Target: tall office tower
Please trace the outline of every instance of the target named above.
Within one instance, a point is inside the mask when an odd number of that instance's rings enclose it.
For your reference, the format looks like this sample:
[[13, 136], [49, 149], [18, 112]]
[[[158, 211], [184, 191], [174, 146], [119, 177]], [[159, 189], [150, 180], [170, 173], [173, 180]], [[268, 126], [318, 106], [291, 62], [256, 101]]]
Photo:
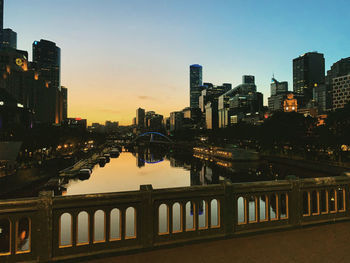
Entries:
[[312, 98], [313, 92], [313, 88], [325, 83], [325, 62], [324, 55], [320, 53], [314, 52], [310, 52], [302, 55], [297, 58], [293, 59], [293, 91], [298, 94], [304, 95], [304, 104], [308, 103]]
[[350, 57], [339, 60], [331, 66], [331, 69], [327, 71], [326, 82], [326, 106], [327, 110], [329, 110], [333, 108], [333, 79], [336, 78], [346, 75], [350, 74]]
[[201, 96], [201, 92], [203, 88], [202, 85], [202, 66], [197, 64], [195, 64], [190, 66], [190, 108], [199, 108], [199, 97]]
[[42, 92], [42, 99], [46, 101], [43, 104], [43, 116], [42, 118], [43, 122], [59, 124], [62, 120], [63, 116], [62, 111], [61, 89], [60, 82], [60, 48], [53, 42], [45, 40], [41, 40], [39, 41], [34, 41], [33, 46], [33, 62], [32, 64], [34, 69], [37, 73], [40, 79], [45, 83], [45, 87], [47, 88], [47, 92]]
[[136, 111], [136, 125], [141, 128], [145, 127], [144, 126], [145, 116], [145, 109], [139, 108]]
[[15, 49], [17, 49], [17, 33], [12, 30], [13, 29], [7, 28], [2, 30], [2, 47], [9, 47]]
[[33, 46], [33, 62], [41, 78], [45, 80], [48, 86], [53, 88], [60, 89], [60, 82], [61, 52], [59, 47], [57, 47], [55, 43], [47, 40], [41, 40], [39, 41], [34, 41]]
[[4, 0], [0, 0], [0, 31], [4, 30], [3, 29], [3, 21], [4, 13], [3, 15], [4, 11]]

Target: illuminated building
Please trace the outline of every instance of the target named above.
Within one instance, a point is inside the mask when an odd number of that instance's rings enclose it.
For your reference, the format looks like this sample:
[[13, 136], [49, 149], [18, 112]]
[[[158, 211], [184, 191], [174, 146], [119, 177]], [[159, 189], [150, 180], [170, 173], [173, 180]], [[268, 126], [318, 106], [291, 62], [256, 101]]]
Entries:
[[333, 94], [333, 109], [344, 108], [345, 105], [350, 102], [350, 73], [346, 75], [334, 78], [333, 79], [332, 85], [333, 89], [332, 96]]
[[296, 97], [295, 99], [293, 93], [289, 93], [287, 96], [287, 98], [285, 99], [283, 104], [284, 112], [293, 112], [293, 111], [297, 112], [298, 110], [298, 105]]
[[327, 93], [326, 84], [322, 84], [318, 85], [316, 83], [313, 89], [313, 102], [318, 110], [318, 112], [322, 113], [326, 111], [327, 109]]
[[0, 89], [0, 138], [8, 138], [10, 134], [14, 134], [19, 131], [29, 129], [33, 127], [33, 114], [30, 109], [29, 109], [19, 102], [4, 89]]
[[330, 70], [327, 71], [326, 82], [326, 109], [329, 110], [333, 108], [332, 101], [334, 100], [332, 99], [333, 93], [333, 79], [339, 77], [350, 74], [350, 57], [347, 58], [344, 58], [338, 61], [331, 66]]
[[201, 92], [203, 88], [202, 83], [202, 66], [197, 64], [195, 64], [190, 66], [190, 107], [193, 108], [199, 108], [199, 98], [201, 94]]
[[303, 95], [305, 100], [301, 103], [304, 107], [313, 97], [313, 89], [316, 83], [318, 85], [325, 83], [325, 62], [324, 55], [320, 53], [314, 52], [310, 52], [302, 55], [297, 58], [293, 59], [293, 89], [294, 93]]
[[57, 47], [55, 43], [50, 41], [41, 39], [40, 41], [34, 41], [33, 46], [33, 62], [42, 79], [43, 79], [49, 83], [49, 87], [60, 89], [60, 78], [61, 56], [61, 51], [59, 47]]

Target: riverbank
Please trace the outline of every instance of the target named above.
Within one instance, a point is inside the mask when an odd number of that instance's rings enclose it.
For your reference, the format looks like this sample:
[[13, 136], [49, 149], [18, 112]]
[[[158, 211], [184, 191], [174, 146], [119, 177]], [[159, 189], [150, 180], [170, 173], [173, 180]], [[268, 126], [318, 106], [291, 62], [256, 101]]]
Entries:
[[292, 166], [303, 169], [307, 169], [321, 172], [330, 174], [330, 176], [336, 176], [341, 174], [345, 172], [349, 172], [350, 170], [350, 163], [327, 162], [321, 161], [317, 161], [307, 160], [300, 157], [275, 155], [260, 154], [261, 158], [265, 160], [283, 164], [286, 165]]

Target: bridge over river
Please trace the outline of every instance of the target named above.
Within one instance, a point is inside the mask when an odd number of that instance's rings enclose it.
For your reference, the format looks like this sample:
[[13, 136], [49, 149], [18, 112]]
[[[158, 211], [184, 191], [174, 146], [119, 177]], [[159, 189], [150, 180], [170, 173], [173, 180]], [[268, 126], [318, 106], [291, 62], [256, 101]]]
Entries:
[[[153, 189], [151, 185], [142, 185], [138, 191], [68, 196], [54, 196], [51, 191], [42, 192], [38, 197], [0, 201], [0, 262], [60, 262], [64, 261], [109, 262], [207, 262], [306, 262], [348, 262], [350, 207], [350, 176], [299, 179], [293, 177], [288, 180], [244, 183], [232, 183], [225, 181], [217, 185], [197, 186], [161, 189]], [[111, 255], [119, 257], [114, 258], [91, 261], [95, 257], [110, 257]]]
[[350, 255], [349, 251], [350, 243], [349, 233], [350, 227], [350, 222], [342, 222], [340, 223], [305, 227], [286, 231], [268, 232], [257, 235], [251, 235], [223, 240], [209, 241], [201, 243], [184, 245], [139, 253], [82, 261], [88, 263], [122, 262], [129, 263], [143, 263], [147, 262], [158, 263], [191, 263], [195, 262], [208, 263], [230, 263], [234, 262], [245, 263], [270, 263], [274, 262], [287, 263], [299, 263], [310, 262], [325, 263], [334, 262], [341, 263], [350, 262]]

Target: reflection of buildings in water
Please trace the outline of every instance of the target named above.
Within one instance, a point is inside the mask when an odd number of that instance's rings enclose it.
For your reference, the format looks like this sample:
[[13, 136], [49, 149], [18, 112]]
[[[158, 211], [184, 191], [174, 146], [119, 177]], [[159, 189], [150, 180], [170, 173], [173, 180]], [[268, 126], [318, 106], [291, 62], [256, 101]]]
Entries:
[[137, 167], [141, 168], [141, 167], [145, 166], [145, 162], [144, 159], [138, 158], [137, 156], [136, 161], [136, 163]]
[[205, 165], [203, 165], [201, 170], [200, 173], [200, 179], [201, 185], [206, 185], [211, 183], [212, 181], [213, 172], [211, 168]]
[[[198, 210], [198, 214], [201, 215], [203, 214], [204, 210], [203, 202], [200, 202], [199, 205]], [[194, 202], [190, 202], [190, 215], [193, 216], [194, 208]]]
[[176, 159], [172, 157], [170, 157], [170, 166], [173, 167], [182, 167], [184, 166], [184, 162], [180, 160]]

